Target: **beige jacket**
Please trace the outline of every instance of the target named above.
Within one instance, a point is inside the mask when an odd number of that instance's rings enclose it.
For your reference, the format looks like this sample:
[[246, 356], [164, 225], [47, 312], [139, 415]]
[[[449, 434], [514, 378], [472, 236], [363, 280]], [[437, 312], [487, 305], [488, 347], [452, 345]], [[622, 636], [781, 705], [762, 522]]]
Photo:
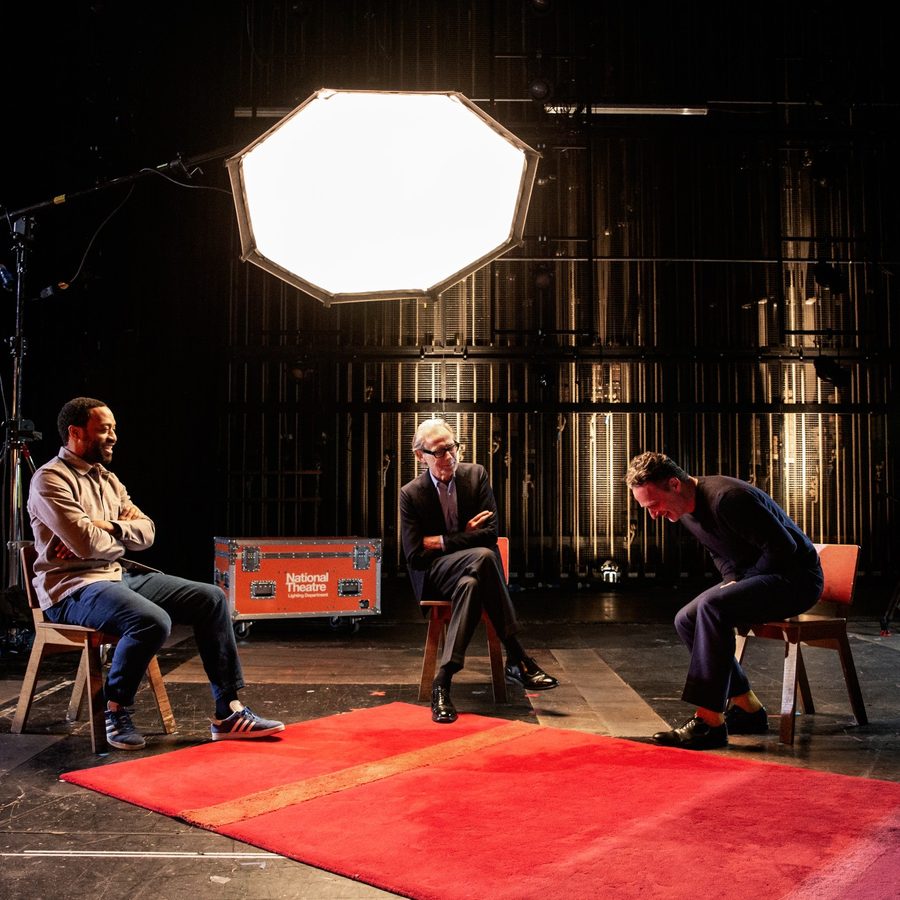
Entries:
[[[102, 465], [89, 463], [62, 446], [58, 456], [39, 468], [32, 477], [27, 504], [37, 553], [35, 568], [35, 586], [41, 607], [46, 609], [81, 587], [97, 581], [120, 581], [122, 577], [120, 559], [126, 552], [146, 549], [153, 545], [156, 525], [147, 517], [119, 521], [121, 511], [132, 504], [128, 492], [116, 476]], [[70, 559], [58, 559], [55, 552], [61, 542], [76, 555]], [[114, 525], [115, 535], [92, 524], [92, 520], [106, 520]]]

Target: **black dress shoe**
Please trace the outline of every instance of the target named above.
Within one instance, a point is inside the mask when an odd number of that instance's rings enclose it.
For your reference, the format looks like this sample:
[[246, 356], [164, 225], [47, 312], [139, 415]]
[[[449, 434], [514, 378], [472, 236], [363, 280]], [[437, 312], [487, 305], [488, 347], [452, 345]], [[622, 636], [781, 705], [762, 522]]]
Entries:
[[725, 721], [729, 734], [741, 735], [752, 734], [768, 734], [768, 715], [764, 706], [752, 713], [747, 712], [739, 707], [733, 705], [726, 711]]
[[520, 684], [524, 689], [536, 690], [548, 690], [558, 686], [558, 681], [543, 671], [532, 658], [524, 656], [517, 664], [508, 664], [505, 668], [506, 680]]
[[728, 731], [726, 725], [712, 726], [699, 717], [695, 716], [682, 726], [670, 731], [658, 732], [652, 736], [652, 740], [660, 745], [696, 750], [713, 749], [728, 746]]
[[449, 689], [444, 687], [433, 687], [431, 704], [432, 714], [432, 720], [437, 723], [448, 724], [456, 721], [458, 715], [450, 697]]

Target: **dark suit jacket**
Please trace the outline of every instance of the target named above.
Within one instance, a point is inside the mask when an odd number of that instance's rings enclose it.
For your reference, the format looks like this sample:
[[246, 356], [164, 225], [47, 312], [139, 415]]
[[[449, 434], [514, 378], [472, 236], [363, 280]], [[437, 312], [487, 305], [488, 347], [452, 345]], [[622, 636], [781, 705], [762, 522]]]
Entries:
[[[460, 463], [455, 474], [457, 496], [458, 522], [459, 531], [448, 534], [438, 494], [428, 470], [402, 487], [400, 493], [401, 540], [410, 578], [417, 600], [422, 601], [428, 568], [441, 555], [475, 547], [491, 547], [497, 552], [497, 507], [485, 468], [478, 464]], [[481, 528], [466, 532], [465, 525], [474, 515], [488, 508], [495, 514]], [[444, 535], [445, 551], [426, 551], [422, 545], [423, 538], [430, 535]]]

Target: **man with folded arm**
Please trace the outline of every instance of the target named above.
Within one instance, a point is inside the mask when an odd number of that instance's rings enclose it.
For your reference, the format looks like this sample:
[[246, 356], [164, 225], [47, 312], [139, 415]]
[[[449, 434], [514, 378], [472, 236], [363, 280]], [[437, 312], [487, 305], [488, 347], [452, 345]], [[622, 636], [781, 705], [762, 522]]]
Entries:
[[142, 675], [169, 635], [173, 623], [191, 624], [215, 702], [215, 717], [210, 721], [213, 741], [264, 737], [284, 730], [283, 722], [263, 719], [241, 703], [237, 693], [244, 685], [227, 599], [219, 587], [172, 576], [141, 566], [130, 572], [124, 553], [150, 548], [156, 535], [153, 521], [133, 503], [122, 482], [108, 468], [117, 441], [115, 416], [104, 402], [80, 396], [64, 404], [57, 419], [62, 446], [57, 457], [40, 467], [31, 478], [28, 505], [37, 554], [34, 584], [42, 610], [50, 621], [94, 628], [118, 636], [105, 685], [107, 742], [116, 749], [135, 750], [145, 746], [145, 740], [132, 723], [131, 709]]
[[418, 461], [424, 465], [425, 471], [400, 489], [401, 540], [416, 599], [450, 599], [452, 608], [439, 669], [432, 686], [432, 721], [443, 724], [455, 722], [457, 713], [450, 696], [452, 676], [463, 668], [466, 649], [485, 611], [507, 651], [506, 679], [532, 691], [556, 688], [558, 681], [544, 672], [524, 651], [517, 637], [518, 624], [505, 579], [497, 545], [497, 505], [485, 470], [481, 465], [458, 462], [459, 445], [449, 424], [442, 419], [428, 419], [418, 426], [412, 448]]

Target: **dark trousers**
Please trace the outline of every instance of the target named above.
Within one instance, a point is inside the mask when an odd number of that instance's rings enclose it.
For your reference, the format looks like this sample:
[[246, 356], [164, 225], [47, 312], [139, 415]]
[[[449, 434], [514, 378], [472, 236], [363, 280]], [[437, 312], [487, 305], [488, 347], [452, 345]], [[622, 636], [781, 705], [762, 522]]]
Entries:
[[452, 608], [440, 664], [454, 663], [462, 669], [466, 650], [484, 611], [503, 642], [518, 632], [515, 611], [507, 588], [500, 561], [492, 549], [479, 547], [448, 554], [435, 559], [428, 571], [422, 596], [427, 599], [450, 599]]
[[678, 612], [675, 619], [675, 626], [680, 638], [692, 654], [682, 699], [699, 707], [719, 712], [725, 711], [728, 699], [747, 693], [750, 689], [749, 679], [735, 658], [735, 627], [793, 616], [803, 612], [815, 604], [822, 590], [822, 578], [820, 572], [788, 577], [776, 574], [753, 575], [729, 585], [717, 585], [700, 594]]
[[95, 628], [119, 637], [112, 658], [105, 688], [106, 699], [128, 706], [132, 704], [141, 680], [151, 660], [169, 636], [173, 623], [191, 625], [201, 659], [215, 699], [233, 699], [244, 684], [227, 599], [218, 587], [156, 572], [142, 573], [125, 573], [122, 581], [102, 581], [85, 586], [45, 611], [47, 618], [56, 623], [67, 623]]

